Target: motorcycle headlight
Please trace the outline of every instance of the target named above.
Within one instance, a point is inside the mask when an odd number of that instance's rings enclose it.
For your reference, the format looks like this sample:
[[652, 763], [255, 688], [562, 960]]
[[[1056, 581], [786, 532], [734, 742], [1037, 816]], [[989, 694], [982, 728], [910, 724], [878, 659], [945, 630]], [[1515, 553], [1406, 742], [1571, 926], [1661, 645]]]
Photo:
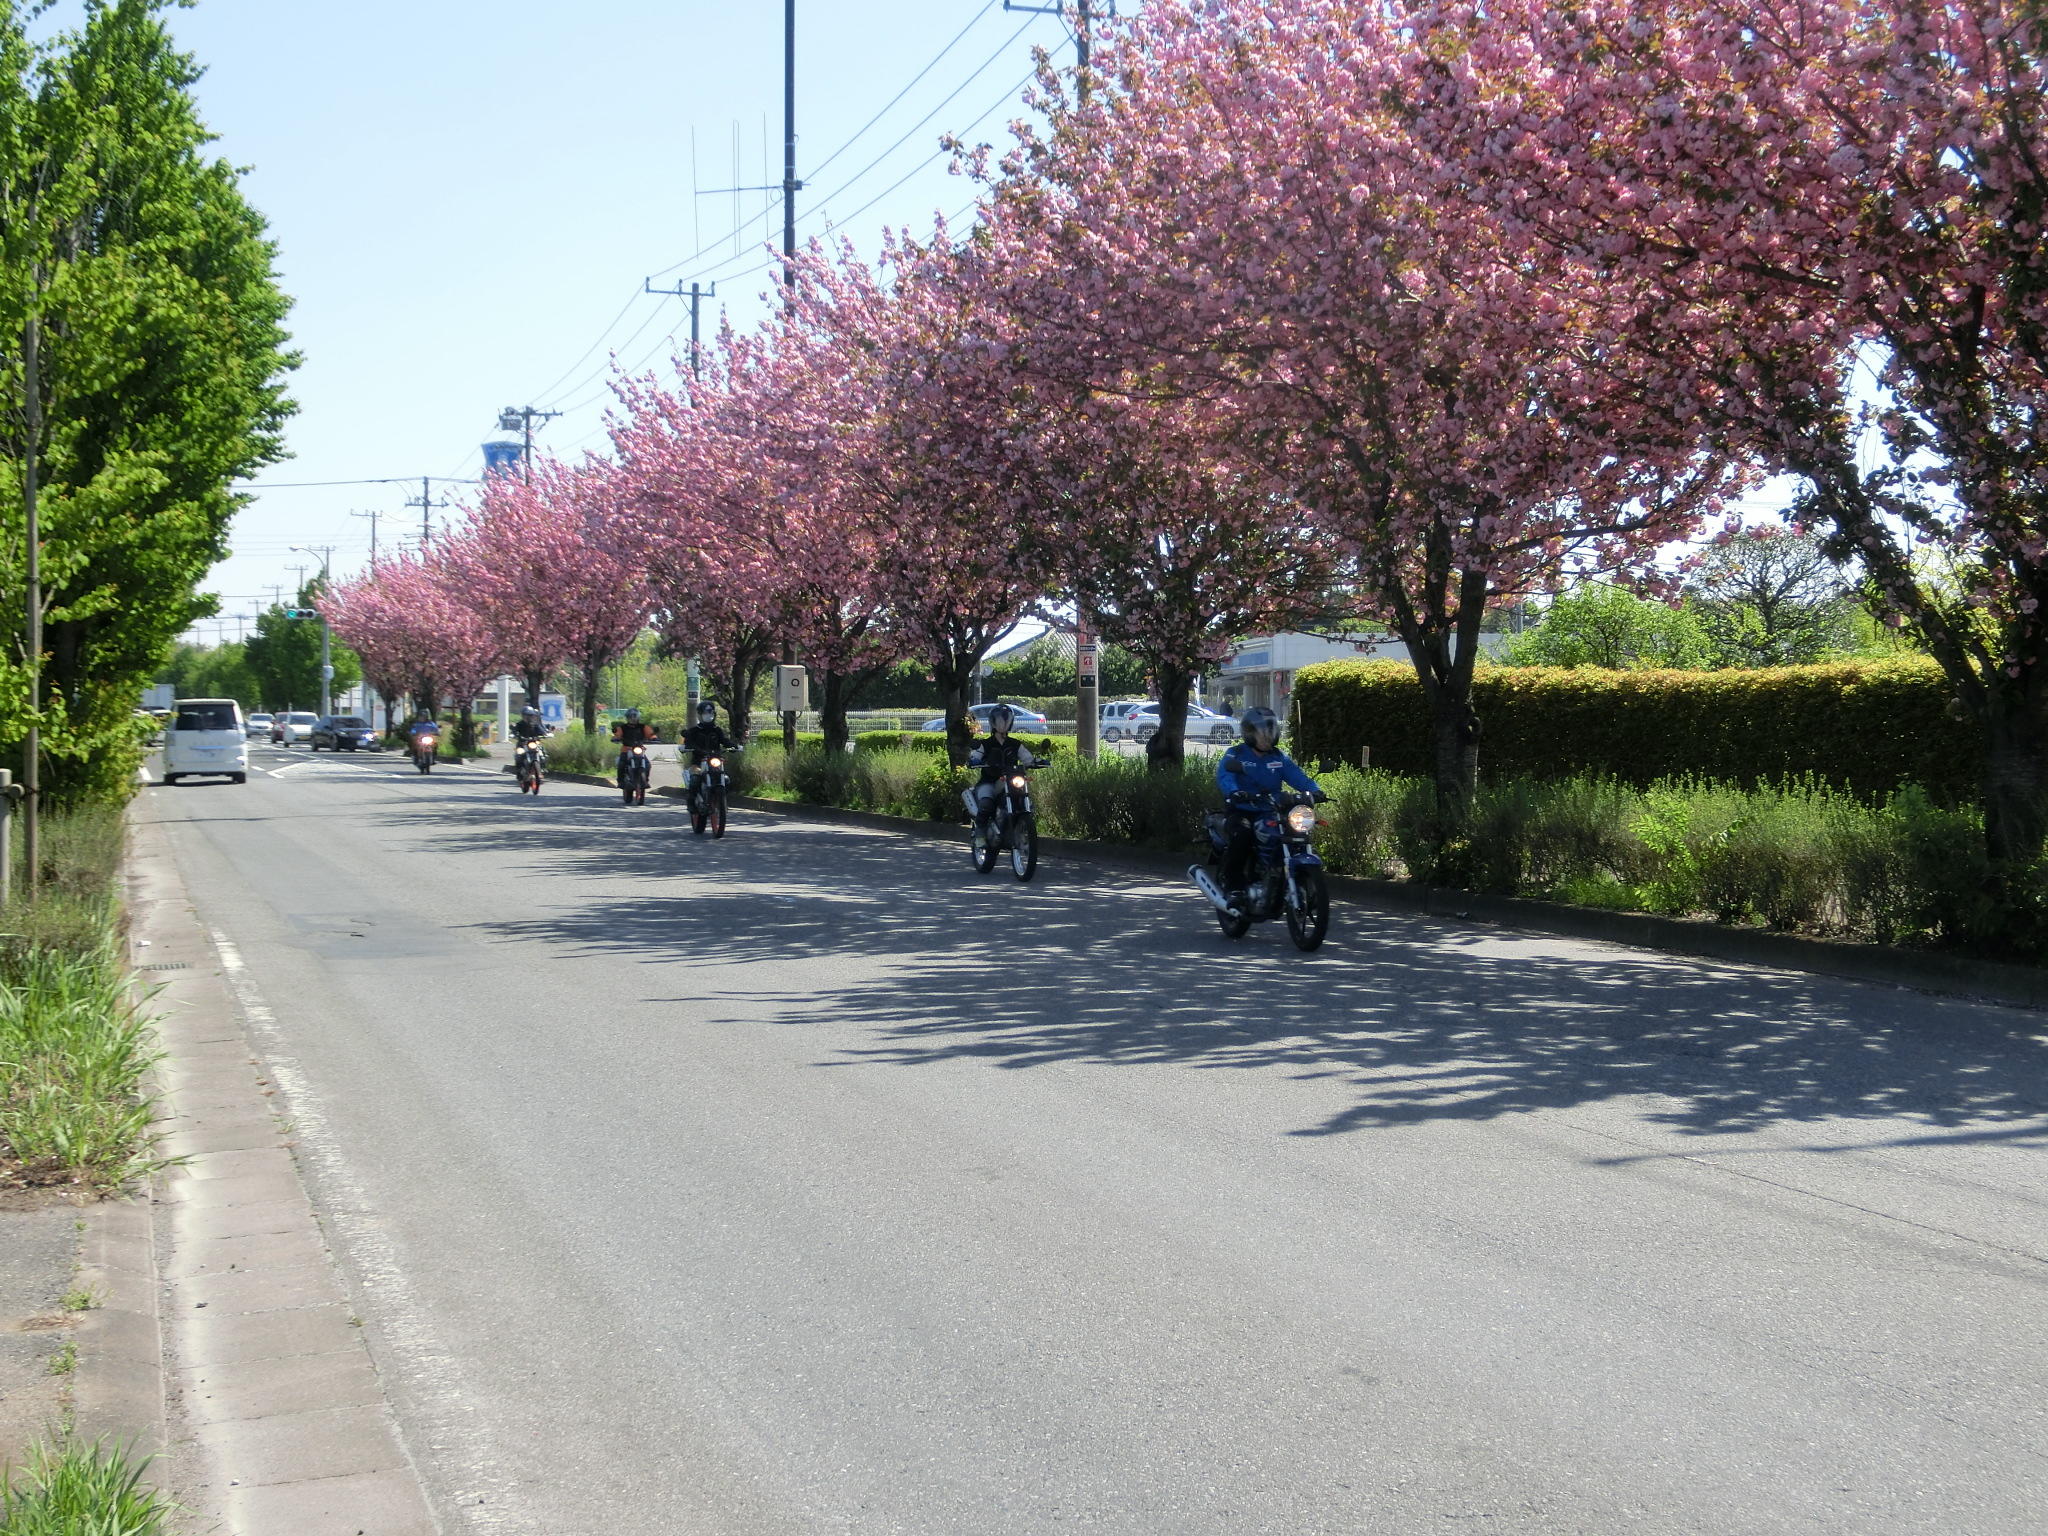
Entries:
[[1290, 808], [1286, 815], [1287, 824], [1290, 830], [1299, 835], [1306, 835], [1314, 829], [1317, 821], [1316, 811], [1309, 805], [1300, 805]]
[[438, 741], [437, 737], [430, 735], [424, 735], [418, 739], [423, 747], [433, 747], [437, 745]]
[[1027, 783], [1026, 777], [1022, 775], [1016, 775], [1011, 777], [1010, 784], [1013, 789], [1022, 789], [1026, 787]]
[[707, 767], [718, 769], [724, 767], [722, 758], [714, 756], [708, 759]]

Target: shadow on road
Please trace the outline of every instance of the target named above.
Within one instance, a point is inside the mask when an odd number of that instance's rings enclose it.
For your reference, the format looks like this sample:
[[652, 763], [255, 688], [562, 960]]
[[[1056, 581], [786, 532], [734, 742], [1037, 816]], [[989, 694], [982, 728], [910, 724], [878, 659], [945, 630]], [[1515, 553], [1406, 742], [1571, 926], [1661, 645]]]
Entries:
[[1909, 1119], [1929, 1129], [1864, 1146], [1995, 1140], [2048, 1143], [2048, 1040], [2028, 1035], [2034, 1016], [1825, 979], [1723, 966], [1342, 907], [1322, 953], [1297, 955], [1276, 923], [1238, 944], [1223, 939], [1193, 891], [1051, 862], [1031, 885], [973, 874], [961, 845], [738, 813], [724, 842], [694, 838], [674, 801], [633, 810], [587, 794], [523, 802], [508, 790], [390, 808], [378, 824], [413, 832], [428, 855], [486, 854], [527, 878], [622, 877], [644, 881], [630, 902], [577, 896], [520, 920], [477, 925], [502, 943], [551, 945], [681, 969], [766, 959], [822, 962], [816, 990], [765, 994], [791, 1023], [841, 1025], [852, 1044], [826, 1066], [977, 1060], [1012, 1070], [1057, 1063], [1176, 1064], [1195, 1069], [1273, 1068], [1348, 1083], [1356, 1098], [1343, 1112], [1295, 1134], [1324, 1135], [1440, 1119], [1480, 1119], [1630, 1096], [1660, 1096], [1638, 1110], [1649, 1121], [1701, 1136], [1839, 1119]]

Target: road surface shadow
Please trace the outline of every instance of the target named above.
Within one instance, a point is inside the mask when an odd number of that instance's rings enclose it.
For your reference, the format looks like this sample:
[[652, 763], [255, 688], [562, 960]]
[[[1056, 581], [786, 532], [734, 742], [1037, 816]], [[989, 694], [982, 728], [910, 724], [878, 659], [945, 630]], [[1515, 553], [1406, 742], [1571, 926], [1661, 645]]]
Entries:
[[[1638, 1112], [1681, 1133], [1706, 1135], [1856, 1118], [1917, 1121], [1927, 1132], [1871, 1145], [1971, 1139], [2048, 1144], [2048, 1044], [2032, 1015], [1836, 980], [1693, 961], [1339, 905], [1329, 945], [1315, 956], [1295, 953], [1277, 923], [1236, 944], [1223, 938], [1193, 890], [1050, 861], [1031, 884], [974, 874], [960, 845], [737, 812], [725, 841], [694, 838], [673, 802], [633, 810], [589, 795], [523, 804], [512, 794], [392, 807], [383, 820], [413, 830], [426, 853], [486, 853], [529, 876], [645, 878], [633, 900], [570, 898], [528, 918], [475, 925], [501, 943], [554, 945], [684, 971], [758, 960], [819, 962], [813, 989], [744, 994], [776, 1003], [787, 1022], [840, 1028], [850, 1043], [827, 1065], [921, 1065], [968, 1058], [1015, 1071], [1059, 1063], [1170, 1064], [1206, 1070], [1282, 1068], [1301, 1078], [1343, 1079], [1357, 1095], [1346, 1110], [1297, 1134], [1325, 1135], [1441, 1119], [1483, 1119], [1623, 1097], [1658, 1096]], [[684, 989], [699, 1006], [722, 994]]]

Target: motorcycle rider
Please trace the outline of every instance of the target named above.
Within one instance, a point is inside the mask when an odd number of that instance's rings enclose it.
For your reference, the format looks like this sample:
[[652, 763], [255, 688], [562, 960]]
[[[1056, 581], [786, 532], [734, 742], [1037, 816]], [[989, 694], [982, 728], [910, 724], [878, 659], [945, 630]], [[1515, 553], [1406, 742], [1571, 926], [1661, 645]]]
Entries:
[[1278, 748], [1281, 724], [1271, 709], [1256, 705], [1245, 710], [1240, 721], [1241, 740], [1222, 755], [1216, 775], [1229, 819], [1229, 833], [1222, 861], [1222, 884], [1235, 916], [1249, 911], [1248, 877], [1255, 850], [1255, 827], [1281, 789], [1288, 786], [1319, 801], [1324, 795], [1314, 780]]
[[623, 788], [632, 749], [636, 745], [644, 746], [658, 740], [658, 735], [652, 725], [641, 723], [639, 708], [627, 708], [623, 720], [613, 724], [611, 730], [612, 739], [620, 745], [620, 752], [617, 763], [617, 780], [619, 788]]
[[540, 740], [551, 734], [551, 728], [544, 723], [540, 710], [536, 706], [528, 705], [522, 710], [520, 719], [513, 724], [511, 734], [516, 744], [521, 745]]
[[519, 750], [535, 745], [551, 733], [551, 728], [544, 723], [540, 710], [531, 704], [522, 709], [520, 718], [512, 724], [511, 733], [516, 755]]
[[684, 731], [681, 745], [688, 754], [688, 770], [686, 780], [686, 796], [694, 796], [704, 761], [710, 756], [737, 750], [741, 744], [718, 725], [716, 706], [704, 700], [697, 706], [695, 722]]
[[427, 734], [437, 737], [441, 734], [438, 722], [423, 709], [419, 713], [419, 717], [405, 729], [405, 736], [409, 751], [416, 751], [420, 734]]
[[1009, 705], [998, 704], [990, 712], [988, 719], [990, 738], [969, 753], [968, 766], [980, 768], [980, 778], [972, 790], [977, 822], [985, 827], [991, 825], [993, 806], [1006, 778], [1020, 769], [1034, 766], [1038, 760], [1023, 743], [1009, 736], [1015, 715]]

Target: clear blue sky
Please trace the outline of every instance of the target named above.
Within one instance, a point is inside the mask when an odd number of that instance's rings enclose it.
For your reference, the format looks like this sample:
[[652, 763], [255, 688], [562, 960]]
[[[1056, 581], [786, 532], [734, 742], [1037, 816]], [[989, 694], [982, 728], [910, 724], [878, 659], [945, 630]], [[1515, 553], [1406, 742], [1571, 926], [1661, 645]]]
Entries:
[[[754, 323], [769, 279], [758, 247], [780, 237], [780, 215], [759, 191], [736, 198], [691, 193], [734, 185], [735, 126], [743, 185], [781, 179], [782, 6], [774, 1], [611, 0], [574, 7], [528, 0], [360, 0], [344, 7], [293, 0], [207, 0], [167, 15], [182, 44], [207, 69], [197, 93], [222, 155], [248, 168], [245, 191], [270, 220], [303, 365], [290, 384], [301, 409], [287, 431], [293, 457], [258, 478], [273, 482], [474, 475], [501, 408], [528, 404], [565, 411], [539, 438], [560, 453], [600, 446], [610, 349], [635, 368], [662, 364], [689, 329], [685, 304], [639, 294], [643, 279], [719, 282], [703, 318], [709, 335], [723, 307], [741, 327]], [[797, 0], [800, 239], [833, 228], [871, 252], [884, 226], [923, 226], [972, 202], [972, 184], [949, 174], [940, 134], [1005, 144], [1036, 44], [1072, 56], [1058, 18], [1005, 13], [999, 0]], [[367, 561], [371, 526], [350, 512], [379, 509], [384, 544], [420, 533], [415, 483], [267, 491], [237, 519], [233, 556], [212, 575], [225, 614], [254, 614], [307, 558], [289, 545], [334, 545], [337, 575]], [[201, 638], [235, 637], [233, 622], [201, 626]], [[437, 484], [437, 499], [469, 488]]]

